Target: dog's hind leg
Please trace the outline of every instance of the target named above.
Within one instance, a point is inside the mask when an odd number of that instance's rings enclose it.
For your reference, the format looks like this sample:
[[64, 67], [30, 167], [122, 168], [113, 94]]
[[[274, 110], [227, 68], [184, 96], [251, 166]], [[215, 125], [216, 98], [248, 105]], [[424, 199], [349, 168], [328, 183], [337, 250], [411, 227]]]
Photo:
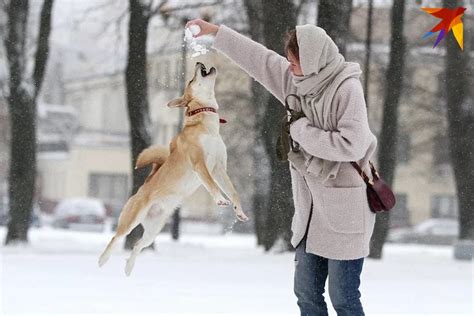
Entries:
[[139, 224], [141, 220], [146, 214], [147, 210], [143, 210], [147, 203], [146, 199], [136, 194], [129, 199], [123, 209], [119, 217], [116, 233], [111, 240], [104, 251], [101, 255], [99, 259], [99, 267], [103, 266], [107, 262], [111, 255], [113, 249], [118, 239], [127, 235]]
[[136, 258], [141, 251], [148, 246], [153, 243], [154, 240], [166, 223], [169, 217], [172, 213], [172, 208], [169, 210], [160, 208], [158, 204], [154, 204], [151, 208], [147, 215], [141, 223], [144, 229], [144, 232], [142, 237], [134, 246], [131, 254], [126, 264], [125, 271], [126, 275], [129, 276], [134, 266]]
[[113, 249], [117, 240], [120, 236], [116, 235], [115, 236], [114, 235], [104, 251], [101, 255], [99, 259], [99, 267], [101, 267], [107, 262], [111, 255]]
[[[123, 214], [121, 213], [119, 217], [119, 222], [117, 228], [116, 234], [114, 235], [102, 254], [101, 255], [99, 259], [99, 267], [102, 267], [109, 259], [111, 255], [113, 249], [116, 243], [119, 238], [124, 236], [125, 234], [125, 229], [123, 228], [125, 224], [124, 222], [126, 217], [121, 215]], [[132, 196], [127, 202], [122, 211], [123, 212], [126, 212], [131, 209], [134, 202], [135, 196]]]

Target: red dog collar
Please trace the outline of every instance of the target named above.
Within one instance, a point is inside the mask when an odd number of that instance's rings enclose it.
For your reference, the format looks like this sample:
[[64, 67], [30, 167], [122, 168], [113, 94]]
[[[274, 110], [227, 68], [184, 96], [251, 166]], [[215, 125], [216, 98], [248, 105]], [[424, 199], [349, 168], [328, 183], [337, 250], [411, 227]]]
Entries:
[[[188, 112], [187, 111], [187, 116], [190, 117], [194, 115], [198, 114], [202, 112], [212, 112], [217, 114], [217, 112], [215, 108], [209, 107], [204, 107]], [[222, 123], [227, 123], [227, 121], [225, 119], [219, 118], [219, 122]]]

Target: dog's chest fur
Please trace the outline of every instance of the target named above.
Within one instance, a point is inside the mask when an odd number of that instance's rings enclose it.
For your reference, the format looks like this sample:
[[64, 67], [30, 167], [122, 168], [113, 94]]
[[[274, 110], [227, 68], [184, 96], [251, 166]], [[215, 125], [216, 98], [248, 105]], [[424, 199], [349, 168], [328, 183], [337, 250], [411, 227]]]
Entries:
[[210, 171], [212, 171], [217, 161], [219, 161], [225, 164], [224, 160], [226, 159], [226, 148], [224, 142], [219, 134], [206, 134], [201, 135], [199, 140], [202, 145], [203, 150], [207, 166]]
[[[218, 134], [204, 133], [199, 136], [198, 140], [201, 146], [203, 153], [203, 157], [205, 161], [207, 168], [211, 174], [217, 163], [219, 161], [224, 165], [226, 165], [225, 161], [227, 158], [225, 145], [220, 135]], [[202, 184], [196, 172], [191, 169], [189, 169], [183, 179], [186, 179], [186, 181], [182, 181], [180, 188], [181, 195], [179, 199], [181, 200], [182, 195], [189, 194], [189, 192], [193, 192]]]

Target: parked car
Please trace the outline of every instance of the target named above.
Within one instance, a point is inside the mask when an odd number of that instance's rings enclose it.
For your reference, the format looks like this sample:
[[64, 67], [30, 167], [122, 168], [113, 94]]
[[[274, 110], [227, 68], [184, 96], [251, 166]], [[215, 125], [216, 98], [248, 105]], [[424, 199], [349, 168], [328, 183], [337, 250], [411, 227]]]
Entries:
[[458, 220], [452, 219], [433, 218], [422, 222], [421, 223], [410, 228], [399, 228], [390, 230], [387, 239], [388, 242], [399, 243], [419, 243], [424, 244], [447, 245], [452, 245], [457, 240], [459, 233], [459, 224]]
[[105, 226], [106, 213], [106, 209], [103, 202], [101, 200], [93, 198], [72, 198], [63, 200], [55, 207], [54, 214], [53, 227], [68, 229], [92, 231], [103, 231]]

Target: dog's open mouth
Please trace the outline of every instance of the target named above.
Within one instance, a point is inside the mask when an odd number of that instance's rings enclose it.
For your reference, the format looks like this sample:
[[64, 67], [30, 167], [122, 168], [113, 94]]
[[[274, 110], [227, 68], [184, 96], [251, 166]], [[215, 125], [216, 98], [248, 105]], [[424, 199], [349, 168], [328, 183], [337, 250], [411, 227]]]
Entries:
[[207, 76], [216, 72], [216, 70], [213, 66], [209, 71], [206, 71], [206, 68], [204, 64], [200, 63], [198, 63], [200, 67], [201, 75], [203, 78]]

